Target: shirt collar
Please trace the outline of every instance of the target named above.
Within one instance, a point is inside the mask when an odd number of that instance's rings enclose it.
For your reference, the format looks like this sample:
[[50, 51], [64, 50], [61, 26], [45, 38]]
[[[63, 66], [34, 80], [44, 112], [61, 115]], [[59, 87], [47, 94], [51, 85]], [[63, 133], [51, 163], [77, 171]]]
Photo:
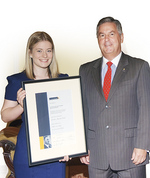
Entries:
[[[117, 69], [118, 64], [122, 54], [122, 52], [119, 52], [121, 53], [117, 56], [111, 61], [116, 67]], [[103, 61], [102, 68], [104, 68], [106, 64], [109, 60], [107, 60], [103, 55]]]

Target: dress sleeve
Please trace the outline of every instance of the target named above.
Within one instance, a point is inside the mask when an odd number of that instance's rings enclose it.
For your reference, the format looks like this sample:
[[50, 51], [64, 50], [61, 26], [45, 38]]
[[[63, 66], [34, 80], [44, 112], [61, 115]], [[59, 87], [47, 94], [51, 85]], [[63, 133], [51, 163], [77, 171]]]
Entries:
[[5, 92], [5, 99], [15, 101], [17, 100], [17, 92], [19, 89], [20, 87], [21, 89], [21, 82], [20, 82], [13, 76], [9, 76], [8, 78], [7, 76], [8, 84], [6, 87]]
[[60, 73], [59, 76], [59, 78], [64, 77], [69, 77], [69, 75], [68, 74], [64, 74]]

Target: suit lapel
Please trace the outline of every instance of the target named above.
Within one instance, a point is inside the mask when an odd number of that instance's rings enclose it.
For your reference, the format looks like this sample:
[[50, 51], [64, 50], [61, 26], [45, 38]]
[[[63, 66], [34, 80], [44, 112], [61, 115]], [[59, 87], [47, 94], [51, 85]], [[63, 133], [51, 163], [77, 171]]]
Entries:
[[117, 68], [116, 71], [112, 84], [108, 99], [108, 103], [109, 101], [113, 95], [114, 93], [117, 89], [120, 83], [123, 79], [127, 72], [129, 67], [128, 63], [128, 59], [126, 55], [125, 55], [123, 52]]
[[101, 74], [102, 62], [102, 58], [101, 58], [93, 65], [93, 69], [92, 74], [95, 85], [97, 89], [97, 90], [102, 98], [102, 99], [106, 100], [105, 99], [103, 92], [101, 78]]

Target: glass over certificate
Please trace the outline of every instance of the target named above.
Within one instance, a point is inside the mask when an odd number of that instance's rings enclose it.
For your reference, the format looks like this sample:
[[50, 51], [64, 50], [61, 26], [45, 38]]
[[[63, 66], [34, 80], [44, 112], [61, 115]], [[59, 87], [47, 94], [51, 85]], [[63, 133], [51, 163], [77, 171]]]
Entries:
[[76, 157], [88, 154], [87, 153], [87, 147], [85, 131], [84, 115], [83, 111], [82, 100], [82, 94], [81, 81], [80, 76], [76, 76], [72, 77], [62, 78], [43, 80], [25, 81], [21, 84], [26, 91], [26, 97], [24, 101], [24, 106], [26, 126], [28, 149], [29, 166], [32, 166], [45, 163], [57, 161], [67, 155], [71, 157]]

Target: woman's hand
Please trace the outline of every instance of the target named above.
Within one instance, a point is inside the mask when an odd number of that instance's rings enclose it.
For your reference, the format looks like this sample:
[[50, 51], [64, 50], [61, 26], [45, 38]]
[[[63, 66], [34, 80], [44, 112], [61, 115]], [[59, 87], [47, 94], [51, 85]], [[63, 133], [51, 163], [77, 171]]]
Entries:
[[23, 108], [23, 101], [26, 95], [25, 89], [24, 91], [22, 88], [20, 88], [17, 93], [17, 101], [19, 105]]
[[71, 160], [73, 158], [69, 158], [69, 156], [67, 155], [65, 156], [64, 157], [64, 158], [60, 160], [59, 161], [59, 162], [63, 162]]

